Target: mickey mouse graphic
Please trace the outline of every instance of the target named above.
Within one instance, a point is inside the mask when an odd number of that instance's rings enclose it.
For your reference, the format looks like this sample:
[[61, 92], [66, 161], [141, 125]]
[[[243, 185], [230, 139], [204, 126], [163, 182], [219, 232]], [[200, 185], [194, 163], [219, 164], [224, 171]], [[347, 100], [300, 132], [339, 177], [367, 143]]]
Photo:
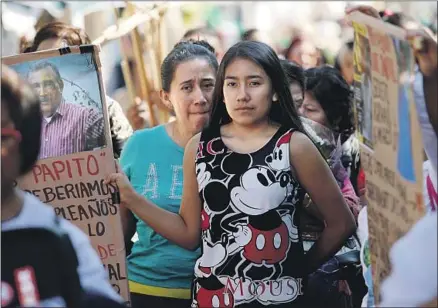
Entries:
[[[202, 256], [196, 261], [195, 268], [195, 277], [193, 290], [196, 294], [192, 303], [192, 307], [234, 307], [233, 293], [224, 294], [224, 287], [213, 274], [214, 269], [224, 263], [228, 255], [226, 248], [226, 238], [222, 238], [221, 241], [215, 243], [213, 242], [210, 229], [212, 221], [215, 215], [223, 213], [228, 209], [230, 202], [229, 194], [225, 185], [218, 181], [211, 181], [204, 186], [201, 192], [205, 200], [213, 200], [210, 198], [215, 198], [215, 202], [210, 205], [204, 201], [204, 206], [201, 212], [201, 226], [202, 248]], [[201, 175], [201, 179], [206, 179], [205, 175]], [[202, 172], [205, 174], [206, 169]]]
[[196, 304], [192, 304], [192, 307], [205, 307], [230, 308], [234, 307], [234, 298], [233, 294], [217, 277], [213, 276], [209, 276], [208, 278], [203, 278], [196, 281], [193, 287], [196, 289]]
[[289, 155], [289, 144], [293, 131], [291, 130], [281, 136], [276, 143], [275, 147], [272, 154], [268, 155], [266, 158], [266, 162], [271, 169], [278, 171], [285, 171], [290, 170]]
[[211, 203], [210, 205], [206, 202], [204, 202], [204, 206], [201, 212], [201, 226], [202, 248], [202, 255], [197, 261], [195, 267], [195, 273], [196, 277], [205, 277], [210, 275], [213, 267], [220, 265], [225, 259], [227, 255], [226, 248], [226, 238], [222, 238], [220, 242], [213, 243], [210, 228], [212, 220], [215, 215], [223, 213], [229, 207], [230, 201], [227, 189], [223, 183], [216, 181], [212, 181], [207, 184], [201, 193], [204, 195], [204, 200], [213, 200], [210, 198], [215, 198], [215, 202]]
[[[276, 177], [273, 171], [265, 166], [257, 166], [249, 167], [251, 160], [247, 164], [242, 166], [248, 170], [239, 178], [235, 177], [228, 184], [228, 190], [232, 187], [230, 196], [233, 209], [237, 212], [226, 216], [221, 223], [222, 228], [226, 230], [229, 243], [227, 251], [230, 255], [242, 251], [243, 261], [238, 265], [237, 274], [244, 279], [246, 273], [253, 265], [260, 266], [270, 266], [274, 267], [271, 279], [278, 278], [282, 273], [281, 262], [285, 260], [291, 242], [298, 242], [298, 231], [293, 221], [294, 209], [290, 210], [291, 206], [286, 209], [279, 208], [288, 196], [288, 185], [290, 181], [290, 175], [286, 172], [281, 172]], [[240, 169], [243, 164], [239, 164]]]

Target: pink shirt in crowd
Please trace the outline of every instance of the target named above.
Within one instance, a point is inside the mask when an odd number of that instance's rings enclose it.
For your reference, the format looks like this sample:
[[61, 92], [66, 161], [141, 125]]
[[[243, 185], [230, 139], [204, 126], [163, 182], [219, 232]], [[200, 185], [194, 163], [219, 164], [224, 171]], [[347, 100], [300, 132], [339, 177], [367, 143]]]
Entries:
[[43, 118], [42, 122], [41, 143], [39, 159], [54, 157], [76, 153], [78, 152], [92, 150], [96, 148], [101, 147], [105, 144], [104, 126], [103, 115], [94, 109], [84, 107], [79, 105], [64, 102], [62, 102], [57, 110], [51, 118]]

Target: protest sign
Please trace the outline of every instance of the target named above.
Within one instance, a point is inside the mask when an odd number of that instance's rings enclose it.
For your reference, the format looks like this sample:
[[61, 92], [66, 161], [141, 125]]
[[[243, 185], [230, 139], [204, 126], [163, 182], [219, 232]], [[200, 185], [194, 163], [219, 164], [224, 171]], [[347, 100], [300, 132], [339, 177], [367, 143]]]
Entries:
[[415, 58], [404, 35], [404, 30], [357, 12], [350, 14], [355, 32], [354, 52], [355, 108], [358, 136], [361, 143], [361, 160], [366, 176], [366, 196], [368, 203], [368, 215], [370, 256], [376, 304], [380, 302], [380, 295], [379, 291], [381, 283], [390, 271], [389, 252], [394, 242], [405, 234], [418, 219], [424, 215], [422, 191], [422, 178], [423, 148], [413, 93], [413, 87]]
[[108, 273], [111, 285], [129, 303], [129, 294], [126, 270], [124, 240], [118, 204], [113, 204], [112, 193], [116, 192], [116, 187], [102, 184], [105, 176], [116, 171], [114, 162], [104, 90], [102, 81], [98, 47], [94, 45], [70, 47], [2, 58], [2, 62], [15, 70], [30, 83], [40, 97], [42, 116], [42, 125], [40, 155], [37, 163], [30, 172], [18, 180], [18, 187], [33, 194], [43, 202], [53, 206], [56, 214], [74, 224], [87, 234]]

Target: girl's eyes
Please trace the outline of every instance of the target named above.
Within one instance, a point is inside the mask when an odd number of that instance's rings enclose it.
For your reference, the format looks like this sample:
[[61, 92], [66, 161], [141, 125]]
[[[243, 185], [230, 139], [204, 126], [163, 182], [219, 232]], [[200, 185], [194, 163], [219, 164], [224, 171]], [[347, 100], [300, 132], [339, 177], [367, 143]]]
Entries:
[[[260, 85], [260, 82], [253, 81], [248, 84], [253, 87], [253, 86], [257, 86]], [[230, 87], [234, 87], [238, 84], [235, 82], [228, 82], [226, 85]]]
[[192, 87], [190, 86], [183, 86], [182, 89], [183, 91], [188, 92], [186, 91], [191, 91]]

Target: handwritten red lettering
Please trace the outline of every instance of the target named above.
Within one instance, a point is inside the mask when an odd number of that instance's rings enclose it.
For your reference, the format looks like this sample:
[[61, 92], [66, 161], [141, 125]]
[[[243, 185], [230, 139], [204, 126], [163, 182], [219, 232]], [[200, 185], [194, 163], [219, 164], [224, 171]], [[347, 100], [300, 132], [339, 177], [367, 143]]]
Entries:
[[39, 165], [35, 165], [32, 169], [32, 175], [33, 173], [35, 183], [38, 183], [39, 181], [38, 176], [42, 174], [42, 171], [40, 166]]
[[81, 176], [82, 176], [82, 170], [80, 161], [82, 161], [85, 159], [83, 158], [73, 158], [72, 161], [76, 162], [77, 169], [78, 171], [78, 175]]
[[71, 179], [81, 177], [83, 176], [85, 172], [93, 176], [98, 175], [100, 171], [98, 159], [94, 155], [90, 154], [85, 158], [74, 158], [63, 160], [57, 160], [50, 163], [40, 163], [34, 166], [32, 170], [33, 177], [36, 184], [42, 182], [53, 181], [57, 181], [65, 179]]
[[46, 177], [49, 176], [51, 177], [54, 182], [56, 179], [54, 175], [50, 169], [46, 164], [44, 164], [41, 166], [42, 168], [44, 181], [46, 181]]
[[101, 260], [104, 260], [108, 258], [109, 257], [116, 256], [115, 244], [109, 244], [105, 246], [101, 245], [97, 245], [97, 249]]
[[57, 180], [60, 180], [60, 175], [65, 169], [65, 164], [61, 161], [54, 161], [52, 164]]
[[[99, 167], [97, 159], [93, 156], [95, 155], [89, 155], [87, 159], [87, 170], [90, 175], [97, 175], [99, 172]], [[92, 164], [93, 162], [94, 166], [95, 171], [92, 171]]]

